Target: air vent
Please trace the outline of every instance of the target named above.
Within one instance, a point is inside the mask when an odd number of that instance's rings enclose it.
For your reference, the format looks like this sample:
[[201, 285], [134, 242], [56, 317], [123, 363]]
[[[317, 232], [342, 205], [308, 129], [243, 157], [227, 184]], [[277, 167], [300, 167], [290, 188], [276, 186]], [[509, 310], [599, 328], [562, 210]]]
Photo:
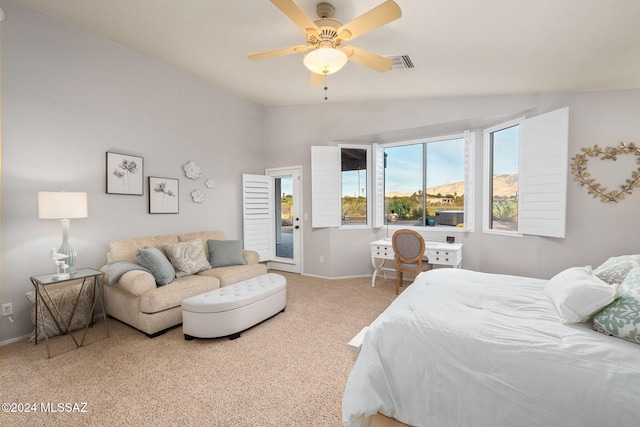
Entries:
[[387, 57], [393, 61], [392, 69], [406, 69], [415, 68], [415, 67], [411, 59], [407, 53], [407, 55], [403, 55]]

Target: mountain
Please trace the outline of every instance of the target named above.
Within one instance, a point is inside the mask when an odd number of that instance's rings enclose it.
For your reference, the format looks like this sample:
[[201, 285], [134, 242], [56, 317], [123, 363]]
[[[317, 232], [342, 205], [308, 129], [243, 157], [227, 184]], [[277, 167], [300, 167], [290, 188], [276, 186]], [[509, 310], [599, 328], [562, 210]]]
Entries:
[[[516, 196], [518, 188], [518, 174], [502, 174], [494, 176], [494, 183], [493, 190], [494, 196]], [[443, 196], [450, 195], [460, 195], [464, 194], [464, 183], [460, 181], [454, 183], [446, 184], [427, 188], [427, 194], [431, 195], [440, 194]], [[412, 193], [387, 192], [387, 197], [402, 197], [411, 196]]]

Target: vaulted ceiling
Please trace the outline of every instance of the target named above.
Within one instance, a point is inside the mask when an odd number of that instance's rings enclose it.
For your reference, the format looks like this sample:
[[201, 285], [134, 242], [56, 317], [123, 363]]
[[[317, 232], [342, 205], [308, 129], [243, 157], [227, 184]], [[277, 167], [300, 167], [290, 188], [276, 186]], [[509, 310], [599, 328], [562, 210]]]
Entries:
[[[309, 71], [302, 64], [302, 53], [255, 62], [247, 60], [247, 54], [305, 43], [305, 34], [268, 0], [15, 0], [23, 4], [163, 62], [264, 105], [297, 105], [330, 102], [360, 102], [420, 98], [640, 88], [640, 0], [396, 0], [402, 10], [401, 18], [353, 40], [352, 45], [386, 56], [409, 55], [416, 68], [396, 69], [381, 73], [351, 62], [327, 79], [327, 102], [323, 86], [309, 87]], [[335, 6], [335, 19], [345, 23], [375, 7], [384, 0], [322, 0]], [[310, 18], [316, 19], [316, 0], [293, 0]]]

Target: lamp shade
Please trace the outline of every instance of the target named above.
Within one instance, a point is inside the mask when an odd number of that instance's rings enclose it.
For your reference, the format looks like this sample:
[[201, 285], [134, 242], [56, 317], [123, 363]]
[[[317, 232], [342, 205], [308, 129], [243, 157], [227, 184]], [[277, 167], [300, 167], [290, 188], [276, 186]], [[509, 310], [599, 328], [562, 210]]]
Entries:
[[304, 58], [303, 63], [309, 70], [317, 74], [323, 75], [335, 73], [341, 69], [348, 61], [347, 55], [343, 52], [334, 48], [319, 48], [308, 53]]
[[87, 200], [87, 192], [38, 192], [38, 206], [39, 218], [44, 219], [59, 219], [86, 218], [88, 215]]

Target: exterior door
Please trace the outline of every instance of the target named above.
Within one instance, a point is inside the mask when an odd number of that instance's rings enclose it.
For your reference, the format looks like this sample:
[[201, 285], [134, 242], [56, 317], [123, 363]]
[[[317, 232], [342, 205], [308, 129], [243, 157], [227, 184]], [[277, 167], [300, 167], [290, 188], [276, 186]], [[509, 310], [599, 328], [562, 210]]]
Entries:
[[266, 169], [266, 175], [273, 178], [274, 196], [272, 201], [275, 214], [273, 221], [273, 234], [275, 242], [274, 256], [267, 266], [271, 269], [296, 273], [301, 273], [302, 252], [301, 243], [302, 228], [301, 213], [302, 209], [301, 186], [301, 166]]

